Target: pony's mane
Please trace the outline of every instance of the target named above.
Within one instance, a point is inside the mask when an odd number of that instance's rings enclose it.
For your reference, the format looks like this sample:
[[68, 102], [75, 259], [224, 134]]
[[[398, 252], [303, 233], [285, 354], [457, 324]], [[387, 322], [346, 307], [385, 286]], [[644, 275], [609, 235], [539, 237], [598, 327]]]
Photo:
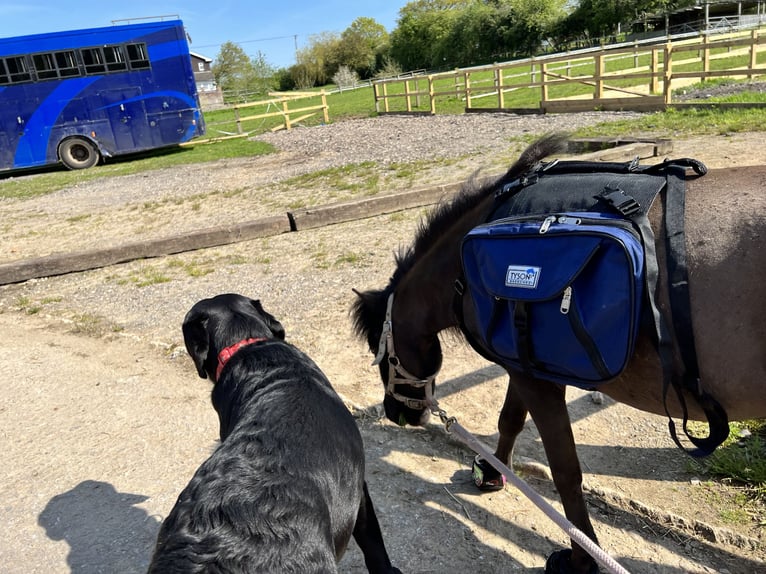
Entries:
[[428, 252], [461, 216], [478, 205], [497, 189], [515, 180], [548, 156], [566, 151], [567, 136], [563, 134], [549, 134], [527, 147], [506, 173], [498, 179], [490, 181], [478, 178], [476, 174], [468, 180], [451, 200], [441, 202], [420, 221], [413, 240], [409, 247], [401, 247], [395, 254], [396, 267], [387, 286], [383, 289], [357, 292], [358, 297], [352, 305], [350, 313], [355, 331], [359, 336], [366, 337], [372, 351], [376, 350], [385, 313], [386, 302], [390, 293], [394, 291], [399, 282], [413, 267], [422, 255]]
[[475, 174], [461, 186], [460, 191], [450, 200], [441, 202], [420, 221], [413, 241], [409, 247], [401, 247], [395, 255], [396, 267], [387, 290], [393, 289], [401, 278], [410, 271], [421, 255], [429, 251], [433, 246], [463, 214], [477, 206], [496, 190], [513, 181], [532, 168], [546, 157], [566, 150], [567, 135], [555, 133], [545, 136], [527, 147], [504, 175], [493, 181], [482, 180]]

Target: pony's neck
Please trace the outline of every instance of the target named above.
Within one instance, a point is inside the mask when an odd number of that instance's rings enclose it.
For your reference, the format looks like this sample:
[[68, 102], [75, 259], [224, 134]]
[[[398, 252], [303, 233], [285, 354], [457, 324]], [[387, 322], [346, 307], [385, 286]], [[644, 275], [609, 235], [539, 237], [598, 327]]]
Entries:
[[[469, 210], [460, 215], [444, 234], [435, 241], [428, 251], [421, 255], [396, 288], [395, 310], [393, 315], [394, 323], [400, 323], [414, 338], [435, 336], [442, 330], [459, 327], [453, 309], [455, 302], [455, 282], [462, 274], [460, 247], [463, 238], [468, 231], [485, 220], [493, 204], [493, 196], [488, 197]], [[396, 300], [405, 302], [398, 310]]]

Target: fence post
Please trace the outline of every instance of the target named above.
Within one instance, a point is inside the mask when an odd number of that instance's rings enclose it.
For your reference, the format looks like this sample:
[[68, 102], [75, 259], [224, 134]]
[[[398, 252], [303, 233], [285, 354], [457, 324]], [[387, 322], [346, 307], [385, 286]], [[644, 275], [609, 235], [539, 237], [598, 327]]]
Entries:
[[243, 133], [238, 106], [235, 103], [234, 110], [235, 120], [237, 128], [237, 132], [238, 134], [242, 134]]
[[460, 98], [460, 82], [459, 67], [454, 70], [455, 77], [454, 75], [455, 98], [458, 99]]
[[411, 99], [409, 85], [409, 80], [405, 78], [404, 85], [404, 90], [406, 106], [406, 111], [408, 112], [412, 112]]
[[375, 83], [373, 83], [373, 92], [375, 104], [376, 113], [380, 113], [379, 96], [378, 88], [379, 84]]
[[547, 70], [548, 64], [545, 62], [541, 62], [541, 108], [545, 110], [545, 105], [549, 98], [547, 74]]
[[757, 28], [751, 31], [750, 38], [751, 42], [750, 47], [750, 60], [749, 64], [750, 72], [747, 76], [748, 79], [752, 80], [754, 76], [753, 77], [752, 71], [757, 65], [757, 57], [758, 35], [759, 32]]
[[325, 124], [329, 124], [329, 107], [327, 103], [326, 93], [324, 89], [321, 92], [321, 98], [323, 110], [323, 115]]
[[710, 39], [708, 34], [704, 34], [703, 39], [703, 74], [702, 81], [704, 82], [707, 78], [708, 74], [710, 70], [710, 52], [709, 43]]
[[494, 76], [495, 88], [497, 91], [498, 108], [502, 110], [505, 106], [504, 105], [504, 97], [503, 88], [502, 70], [499, 66], [494, 69]]
[[594, 74], [595, 86], [594, 99], [599, 100], [603, 98], [603, 80], [602, 78], [604, 70], [604, 52], [603, 49], [594, 55]]
[[291, 125], [289, 117], [288, 101], [287, 99], [283, 99], [282, 104], [283, 112], [285, 120], [284, 121], [285, 127], [287, 131], [291, 131]]
[[466, 109], [471, 109], [471, 98], [470, 77], [470, 73], [465, 71], [464, 76], [464, 85], [466, 101]]
[[434, 87], [434, 83], [433, 76], [429, 74], [428, 79], [429, 88], [430, 110], [431, 114], [434, 115], [436, 114], [436, 105], [434, 91], [435, 93]]
[[671, 103], [672, 95], [671, 87], [672, 71], [672, 45], [671, 41], [668, 41], [665, 46], [664, 53], [664, 75], [663, 90], [664, 102], [666, 105]]

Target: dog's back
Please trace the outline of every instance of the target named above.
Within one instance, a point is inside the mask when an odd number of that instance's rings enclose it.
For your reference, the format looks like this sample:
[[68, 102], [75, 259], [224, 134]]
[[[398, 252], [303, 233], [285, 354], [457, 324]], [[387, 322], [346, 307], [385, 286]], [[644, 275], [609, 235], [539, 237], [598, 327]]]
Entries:
[[213, 402], [221, 421], [221, 444], [195, 474], [162, 527], [151, 572], [301, 572], [334, 572], [354, 528], [359, 507], [348, 502], [362, 498], [364, 477], [362, 437], [351, 415], [316, 365], [304, 353], [284, 342], [274, 340], [239, 350], [213, 389]]
[[263, 309], [259, 301], [236, 294], [223, 294], [197, 302], [187, 314], [183, 324], [184, 341], [200, 377], [213, 380], [212, 402], [219, 416], [221, 444], [195, 474], [160, 529], [149, 573], [333, 573], [352, 535], [361, 549], [369, 572], [376, 574], [397, 574], [388, 557], [372, 502], [364, 480], [364, 445], [355, 421], [318, 367], [305, 354], [284, 341], [284, 329], [279, 321]]

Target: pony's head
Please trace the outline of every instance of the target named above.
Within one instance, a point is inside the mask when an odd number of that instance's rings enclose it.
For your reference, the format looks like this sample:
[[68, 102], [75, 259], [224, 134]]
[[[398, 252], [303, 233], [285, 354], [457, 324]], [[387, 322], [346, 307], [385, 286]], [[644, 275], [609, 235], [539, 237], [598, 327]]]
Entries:
[[407, 364], [414, 374], [405, 368], [394, 346], [392, 310], [393, 304], [393, 289], [356, 292], [357, 298], [353, 304], [351, 311], [355, 331], [361, 337], [366, 339], [371, 352], [376, 356], [373, 364], [378, 365], [385, 392], [383, 404], [387, 418], [401, 426], [408, 424], [415, 426], [422, 426], [428, 421], [430, 411], [436, 406], [433, 396], [435, 385], [435, 375], [441, 364], [441, 350], [438, 337], [434, 336], [427, 345], [416, 345], [423, 350], [418, 354], [417, 361], [410, 357]]

